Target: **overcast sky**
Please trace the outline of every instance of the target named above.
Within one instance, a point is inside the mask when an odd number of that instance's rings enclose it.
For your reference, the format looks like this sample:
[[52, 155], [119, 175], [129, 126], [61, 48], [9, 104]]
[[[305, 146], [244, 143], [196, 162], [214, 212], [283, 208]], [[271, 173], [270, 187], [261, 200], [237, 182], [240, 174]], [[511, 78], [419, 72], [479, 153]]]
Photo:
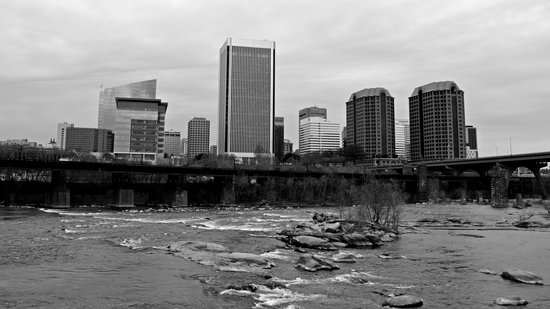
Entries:
[[0, 139], [24, 138], [44, 144], [56, 137], [57, 123], [67, 121], [81, 127], [96, 127], [100, 85], [106, 88], [148, 79], [158, 79], [157, 97], [169, 103], [165, 128], [179, 130], [186, 137], [188, 121], [193, 117], [205, 117], [211, 120], [211, 145], [216, 143], [217, 129], [219, 49], [227, 37], [274, 40], [276, 45], [276, 115], [285, 117], [285, 136], [297, 145], [298, 109], [314, 105], [328, 108], [328, 119], [345, 125], [345, 104], [351, 93], [365, 88], [385, 87], [395, 99], [396, 118], [408, 118], [408, 97], [415, 87], [435, 81], [453, 80], [465, 93], [466, 124], [477, 126], [480, 156], [509, 154], [511, 141], [513, 153], [550, 151], [550, 1], [496, 1], [448, 1], [444, 0], [416, 1], [302, 1], [298, 0], [280, 1], [159, 1], [97, 1], [34, 1], [0, 1]]

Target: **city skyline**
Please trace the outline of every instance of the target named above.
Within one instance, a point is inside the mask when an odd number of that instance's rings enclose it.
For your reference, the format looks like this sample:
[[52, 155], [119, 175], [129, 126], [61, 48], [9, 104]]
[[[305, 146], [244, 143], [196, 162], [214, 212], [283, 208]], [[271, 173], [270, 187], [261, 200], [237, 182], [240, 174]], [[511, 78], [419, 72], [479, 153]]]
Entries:
[[[448, 5], [439, 1], [377, 3], [353, 1], [341, 3], [321, 3], [312, 11], [309, 3], [300, 1], [268, 3], [240, 2], [229, 4], [220, 2], [205, 4], [186, 2], [158, 6], [155, 2], [144, 1], [137, 5], [119, 5], [101, 1], [73, 3], [17, 1], [0, 4], [0, 22], [5, 30], [0, 36], [8, 45], [0, 50], [0, 82], [5, 88], [0, 114], [0, 139], [26, 138], [45, 145], [54, 136], [56, 124], [66, 121], [85, 127], [95, 127], [99, 86], [106, 87], [153, 79], [158, 79], [157, 95], [172, 104], [165, 125], [186, 134], [185, 123], [198, 114], [217, 120], [219, 45], [227, 36], [277, 41], [276, 114], [288, 119], [284, 136], [297, 144], [298, 134], [296, 111], [307, 106], [318, 105], [328, 108], [332, 120], [345, 124], [345, 108], [342, 104], [355, 89], [382, 87], [390, 90], [395, 99], [395, 118], [408, 118], [408, 96], [416, 86], [436, 81], [452, 80], [466, 90], [466, 122], [478, 128], [479, 156], [502, 154], [528, 152], [549, 150], [545, 132], [549, 77], [546, 73], [550, 67], [546, 34], [550, 29], [550, 3], [535, 1], [524, 4], [511, 1], [465, 1]], [[374, 11], [385, 11], [386, 16], [374, 16], [367, 22], [362, 17]], [[170, 30], [191, 28], [198, 29], [187, 34]], [[33, 126], [20, 126], [32, 117]], [[208, 16], [217, 22], [204, 22], [204, 16]], [[217, 132], [217, 123], [212, 123], [212, 132]], [[217, 135], [212, 133], [211, 142], [216, 143]], [[427, 33], [436, 39], [425, 38]]]

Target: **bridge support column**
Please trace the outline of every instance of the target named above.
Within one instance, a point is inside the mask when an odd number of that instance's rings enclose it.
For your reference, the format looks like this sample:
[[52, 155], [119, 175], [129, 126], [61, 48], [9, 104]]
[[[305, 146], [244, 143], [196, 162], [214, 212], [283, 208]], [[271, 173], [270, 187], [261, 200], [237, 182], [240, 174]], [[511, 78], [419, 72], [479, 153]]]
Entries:
[[440, 186], [440, 179], [437, 177], [433, 178], [429, 178], [428, 181], [429, 192], [428, 199], [431, 201], [435, 202], [439, 202], [440, 200], [441, 195]]
[[548, 196], [541, 177], [540, 173], [540, 169], [547, 166], [547, 163], [537, 163], [527, 166], [527, 167], [534, 175], [540, 187], [541, 191], [541, 195], [543, 200], [548, 200]]
[[177, 188], [172, 191], [171, 205], [173, 207], [184, 207], [188, 206], [188, 195], [187, 190], [186, 190], [182, 188]]
[[235, 182], [234, 176], [224, 177], [223, 181], [221, 201], [222, 204], [233, 204], [236, 202], [234, 188], [234, 180]]
[[491, 180], [491, 204], [497, 206], [502, 206], [507, 205], [508, 201], [507, 194], [508, 189], [507, 191], [506, 181], [505, 177], [492, 177]]
[[463, 204], [463, 205], [467, 204], [468, 196], [468, 185], [467, 181], [462, 181], [461, 184], [461, 204]]
[[115, 194], [115, 203], [112, 207], [121, 208], [130, 208], [135, 207], [134, 202], [134, 191], [133, 189], [123, 188], [117, 188]]
[[171, 190], [170, 205], [173, 207], [183, 207], [188, 206], [188, 193], [184, 186], [186, 182], [186, 176], [182, 174], [172, 174], [167, 177], [167, 184], [172, 188]]
[[131, 208], [135, 207], [134, 200], [134, 190], [130, 187], [131, 179], [131, 175], [127, 173], [112, 173], [112, 182], [116, 187], [114, 199], [114, 204], [112, 204], [112, 207], [119, 208]]
[[65, 171], [52, 171], [52, 177], [51, 179], [52, 187], [51, 191], [47, 192], [45, 199], [45, 206], [52, 208], [70, 208], [70, 190], [67, 186], [67, 177]]
[[428, 178], [427, 167], [424, 165], [418, 165], [417, 168], [417, 198], [418, 202], [426, 202], [428, 199]]

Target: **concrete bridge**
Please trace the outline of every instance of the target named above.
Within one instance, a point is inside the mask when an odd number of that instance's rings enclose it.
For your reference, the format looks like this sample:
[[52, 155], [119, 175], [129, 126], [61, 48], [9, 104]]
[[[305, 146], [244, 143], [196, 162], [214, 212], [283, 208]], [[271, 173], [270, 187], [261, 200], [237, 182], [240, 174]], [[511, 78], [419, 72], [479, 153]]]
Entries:
[[[430, 190], [428, 181], [427, 180], [428, 176], [443, 175], [462, 175], [468, 172], [474, 172], [483, 177], [491, 177], [491, 195], [493, 200], [498, 200], [507, 196], [508, 189], [513, 172], [520, 167], [525, 167], [531, 171], [540, 186], [542, 198], [547, 200], [548, 196], [541, 178], [540, 169], [547, 166], [550, 161], [550, 152], [532, 153], [487, 157], [468, 159], [455, 159], [443, 161], [429, 162], [422, 162], [417, 165], [417, 173], [419, 177], [419, 191], [425, 193]], [[437, 183], [432, 183], [432, 186], [437, 186]]]

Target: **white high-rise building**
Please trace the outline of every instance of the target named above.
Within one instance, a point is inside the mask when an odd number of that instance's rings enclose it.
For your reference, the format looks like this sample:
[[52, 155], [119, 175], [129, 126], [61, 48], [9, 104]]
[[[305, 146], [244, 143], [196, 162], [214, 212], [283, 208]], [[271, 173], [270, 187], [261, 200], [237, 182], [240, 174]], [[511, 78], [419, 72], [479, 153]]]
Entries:
[[396, 154], [399, 158], [404, 159], [408, 161], [410, 160], [410, 125], [408, 119], [395, 119], [395, 150]]
[[275, 42], [266, 40], [251, 40], [228, 38], [220, 50], [219, 101], [218, 154], [233, 154], [240, 158], [253, 158], [258, 149], [269, 154], [273, 154], [273, 137], [275, 105], [274, 101], [275, 93], [274, 85], [275, 75]]
[[311, 153], [317, 153], [325, 151], [336, 150], [340, 148], [341, 142], [341, 127], [339, 123], [329, 121], [320, 117], [308, 117], [300, 120], [299, 133], [299, 147], [300, 155]]
[[65, 149], [66, 143], [66, 129], [69, 127], [74, 127], [73, 123], [62, 122], [64, 123], [58, 123], [57, 128], [57, 139], [56, 143], [58, 148], [62, 149]]

